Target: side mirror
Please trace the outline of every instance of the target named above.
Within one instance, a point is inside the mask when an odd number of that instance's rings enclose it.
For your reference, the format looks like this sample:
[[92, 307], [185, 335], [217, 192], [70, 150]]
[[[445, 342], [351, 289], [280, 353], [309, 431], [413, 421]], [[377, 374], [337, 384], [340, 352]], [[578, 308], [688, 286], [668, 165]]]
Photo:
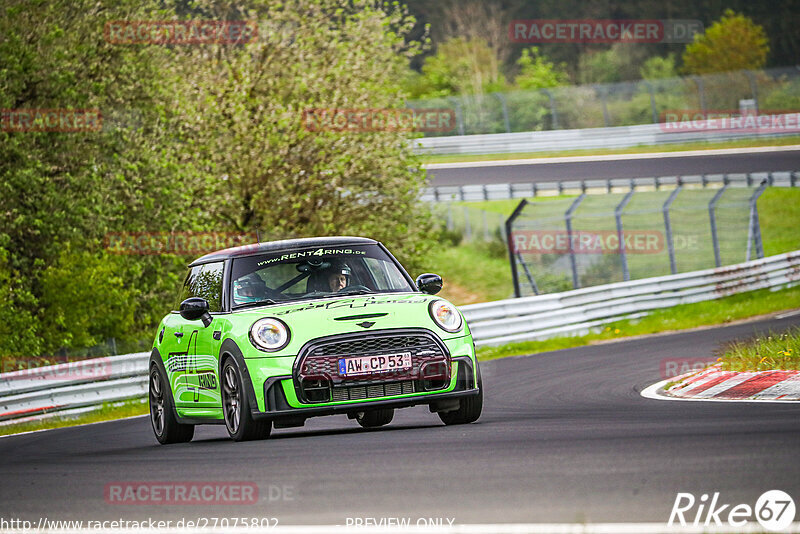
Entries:
[[443, 281], [440, 275], [430, 273], [425, 273], [418, 276], [416, 280], [416, 285], [421, 292], [432, 295], [436, 294], [443, 288]]
[[209, 312], [209, 304], [205, 299], [198, 297], [191, 297], [181, 302], [179, 310], [182, 318], [192, 321], [202, 319], [205, 328], [212, 322], [212, 318]]

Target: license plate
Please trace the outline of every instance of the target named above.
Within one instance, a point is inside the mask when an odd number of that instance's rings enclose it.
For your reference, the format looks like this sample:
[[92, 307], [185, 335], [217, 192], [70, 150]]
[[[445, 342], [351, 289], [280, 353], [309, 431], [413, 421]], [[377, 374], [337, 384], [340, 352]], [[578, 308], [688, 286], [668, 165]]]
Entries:
[[403, 353], [387, 354], [383, 355], [343, 358], [339, 359], [339, 376], [351, 376], [380, 373], [412, 368], [412, 360], [410, 351]]

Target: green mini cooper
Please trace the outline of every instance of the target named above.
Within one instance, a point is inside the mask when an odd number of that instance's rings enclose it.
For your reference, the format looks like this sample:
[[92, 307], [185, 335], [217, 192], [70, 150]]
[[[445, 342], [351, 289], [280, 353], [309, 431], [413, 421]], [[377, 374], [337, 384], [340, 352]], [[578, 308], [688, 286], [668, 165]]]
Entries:
[[476, 422], [482, 410], [482, 385], [472, 337], [461, 312], [448, 301], [433, 296], [442, 288], [442, 278], [433, 274], [421, 274], [415, 282], [381, 243], [365, 238], [333, 237], [287, 240], [239, 247], [208, 254], [191, 263], [181, 292], [179, 310], [165, 316], [158, 328], [149, 364], [149, 399], [152, 428], [161, 444], [191, 441], [196, 424], [224, 424], [235, 441], [266, 438], [273, 428], [302, 426], [308, 417], [345, 413], [363, 427], [377, 427], [390, 423], [395, 409], [426, 403], [446, 425]]

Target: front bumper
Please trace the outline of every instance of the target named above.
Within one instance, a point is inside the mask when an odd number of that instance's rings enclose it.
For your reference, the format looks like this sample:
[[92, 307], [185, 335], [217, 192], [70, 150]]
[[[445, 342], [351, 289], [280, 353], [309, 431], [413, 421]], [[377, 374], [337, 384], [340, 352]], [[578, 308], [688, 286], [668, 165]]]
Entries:
[[452, 401], [465, 397], [477, 395], [479, 391], [476, 366], [474, 356], [460, 356], [452, 358], [453, 370], [450, 383], [440, 391], [420, 392], [388, 398], [353, 400], [314, 406], [291, 406], [297, 402], [295, 397], [290, 404], [286, 394], [288, 390], [291, 398], [294, 390], [292, 375], [270, 377], [263, 384], [263, 410], [253, 406], [251, 413], [254, 419], [263, 420], [272, 420], [278, 423], [294, 424], [299, 423], [310, 417], [347, 413], [351, 414], [356, 412], [384, 408], [401, 408], [424, 404], [430, 405], [432, 412], [452, 407]]

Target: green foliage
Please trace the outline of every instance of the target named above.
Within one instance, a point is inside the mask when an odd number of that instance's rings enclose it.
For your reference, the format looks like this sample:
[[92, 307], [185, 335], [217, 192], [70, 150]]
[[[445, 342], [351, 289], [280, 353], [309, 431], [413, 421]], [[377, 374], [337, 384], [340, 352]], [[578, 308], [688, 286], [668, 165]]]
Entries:
[[394, 81], [406, 75], [408, 58], [418, 52], [419, 44], [406, 38], [415, 22], [401, 5], [359, 0], [344, 5], [337, 0], [193, 2], [190, 10], [199, 18], [269, 20], [258, 39], [248, 44], [211, 44], [199, 46], [117, 45], [104, 40], [103, 29], [106, 21], [186, 18], [184, 8], [158, 2], [63, 0], [48, 3], [31, 0], [12, 0], [0, 7], [0, 109], [72, 108], [100, 109], [104, 119], [102, 131], [74, 133], [0, 131], [0, 299], [0, 332], [15, 340], [2, 346], [1, 352], [37, 354], [76, 349], [114, 337], [133, 347], [135, 337], [151, 337], [154, 324], [172, 307], [188, 258], [177, 256], [116, 256], [103, 251], [103, 239], [111, 232], [260, 231], [263, 238], [320, 235], [364, 235], [382, 240], [412, 269], [429, 248], [429, 215], [415, 202], [425, 176], [407, 143], [407, 132], [311, 132], [303, 124], [303, 111], [310, 108], [402, 108], [404, 95]]
[[748, 17], [727, 9], [720, 20], [711, 25], [704, 34], [696, 34], [693, 42], [687, 45], [683, 54], [683, 67], [685, 72], [691, 74], [700, 74], [748, 69], [758, 69], [764, 66], [769, 52], [769, 42], [763, 27], [755, 23]]
[[532, 47], [529, 49], [524, 49], [521, 56], [517, 61], [520, 70], [514, 81], [516, 87], [523, 90], [547, 88], [568, 84], [569, 77], [563, 65], [557, 66], [542, 55], [537, 47]]
[[777, 86], [767, 93], [761, 100], [761, 108], [765, 110], [776, 111], [795, 111], [800, 110], [800, 76], [789, 81], [783, 80], [777, 84]]
[[415, 73], [405, 78], [405, 88], [411, 99], [433, 98], [456, 95], [488, 93], [504, 89], [506, 85], [495, 51], [483, 40], [477, 38], [468, 40], [461, 37], [452, 37], [439, 45], [435, 54], [426, 58], [420, 73]]
[[642, 65], [639, 71], [640, 77], [645, 80], [649, 80], [671, 78], [677, 77], [678, 75], [676, 64], [676, 59], [674, 54], [670, 53], [666, 57], [654, 56], [647, 59]]
[[726, 345], [722, 351], [721, 361], [723, 370], [742, 371], [787, 370], [800, 370], [800, 328], [794, 327], [783, 333], [771, 333], [765, 336], [758, 336], [745, 340], [737, 340]]
[[628, 43], [615, 43], [610, 48], [600, 51], [589, 51], [580, 55], [578, 62], [579, 81], [584, 84], [607, 83], [614, 83], [627, 80], [639, 79], [639, 72], [647, 53], [646, 47], [641, 45]]
[[104, 252], [94, 253], [86, 250], [74, 251], [67, 245], [57, 258], [57, 262], [45, 268], [39, 278], [41, 295], [39, 303], [45, 311], [41, 320], [47, 327], [45, 352], [53, 353], [62, 347], [89, 347], [103, 342], [106, 337], [123, 337], [133, 330], [136, 290], [128, 285], [125, 278], [127, 274], [120, 257], [114, 257]]

